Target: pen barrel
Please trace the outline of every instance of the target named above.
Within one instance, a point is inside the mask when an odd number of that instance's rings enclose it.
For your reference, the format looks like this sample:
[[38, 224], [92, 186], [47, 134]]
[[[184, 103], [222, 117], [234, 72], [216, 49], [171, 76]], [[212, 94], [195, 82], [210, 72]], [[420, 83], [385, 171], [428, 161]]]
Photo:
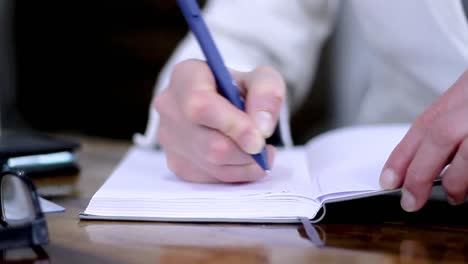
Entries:
[[240, 110], [245, 111], [245, 106], [244, 101], [241, 96], [238, 87], [224, 63], [221, 55], [218, 50], [205, 22], [201, 16], [201, 12], [196, 0], [178, 0], [179, 5], [185, 19], [195, 37], [200, 45], [199, 45], [216, 80], [218, 91], [221, 94]]
[[[215, 78], [218, 90], [218, 92], [228, 100], [236, 107], [242, 111], [245, 111], [245, 104], [237, 86], [230, 73], [225, 65], [221, 55], [217, 48], [205, 22], [202, 17], [200, 9], [196, 0], [178, 0], [178, 3], [185, 19], [188, 24], [191, 31], [195, 36], [211, 70]], [[267, 157], [266, 149], [264, 147], [261, 152], [252, 155], [253, 159], [257, 162], [262, 169], [268, 170]]]

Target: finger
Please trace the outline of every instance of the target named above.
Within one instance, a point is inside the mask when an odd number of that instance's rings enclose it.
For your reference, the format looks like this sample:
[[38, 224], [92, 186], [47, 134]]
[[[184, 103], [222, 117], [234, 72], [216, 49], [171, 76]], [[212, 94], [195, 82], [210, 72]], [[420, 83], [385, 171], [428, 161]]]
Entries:
[[468, 114], [468, 107], [458, 107], [457, 109], [448, 112], [434, 122], [428, 131], [407, 170], [404, 183], [401, 202], [403, 209], [410, 212], [418, 210], [424, 205], [428, 198], [435, 178], [439, 175], [458, 146], [468, 135], [468, 122], [463, 122]]
[[393, 189], [402, 185], [407, 170], [419, 147], [426, 132], [433, 122], [435, 120], [442, 114], [449, 111], [454, 108], [465, 104], [468, 99], [468, 71], [466, 71], [450, 88], [450, 89], [424, 112], [421, 116], [419, 116], [410, 129], [404, 137], [391, 153], [384, 166], [380, 178], [380, 183], [383, 189]]
[[272, 68], [264, 66], [256, 68], [254, 71], [239, 76], [239, 74], [234, 74], [241, 89], [245, 89], [246, 97], [246, 110], [249, 115], [255, 122], [256, 126], [265, 138], [270, 137], [273, 133], [278, 120], [279, 112], [285, 96], [285, 84], [283, 79], [279, 73]]
[[255, 162], [251, 155], [244, 152], [229, 138], [217, 131], [209, 128], [190, 124], [184, 127], [183, 123], [172, 124], [171, 129], [168, 128], [165, 119], [161, 118], [157, 136], [158, 141], [163, 148], [167, 150], [192, 159], [204, 159], [205, 161], [214, 165], [243, 165], [254, 164]]
[[156, 99], [156, 105], [160, 114], [160, 122], [157, 135], [158, 141], [164, 148], [168, 148], [172, 151], [186, 156], [190, 153], [194, 157], [204, 158], [213, 163], [219, 165], [223, 164], [238, 165], [252, 163], [253, 161], [250, 155], [241, 150], [231, 139], [222, 134], [218, 131], [207, 127], [193, 124], [185, 121], [174, 111], [169, 111], [168, 106], [175, 103], [172, 96], [164, 91]]
[[184, 105], [185, 107], [184, 112], [187, 119], [193, 123], [213, 129], [217, 130], [231, 139], [244, 151], [250, 154], [259, 153], [265, 144], [265, 140], [258, 130], [256, 128], [253, 122], [246, 113], [238, 109], [223, 97], [217, 94], [209, 92], [197, 91], [199, 92], [193, 92]]
[[255, 126], [246, 113], [238, 109], [216, 91], [216, 83], [211, 71], [206, 63], [198, 60], [187, 60], [175, 66], [171, 80], [170, 87], [177, 87], [176, 92], [181, 99], [178, 103], [182, 106], [182, 110], [186, 118], [191, 122], [218, 130], [232, 139], [240, 146], [243, 151], [252, 154], [259, 153], [265, 144], [265, 140]]
[[[192, 155], [193, 153], [191, 146], [194, 145], [186, 141], [188, 135], [192, 135], [196, 132], [190, 127], [190, 125], [177, 115], [170, 117], [166, 115], [161, 114], [157, 131], [157, 141], [162, 147], [165, 151], [175, 152], [179, 154]], [[163, 110], [166, 111], [166, 109]]]
[[463, 203], [467, 194], [468, 190], [468, 138], [465, 138], [459, 147], [455, 155], [453, 160], [444, 175], [442, 182], [443, 186], [447, 193], [449, 203], [453, 205], [457, 205]]
[[196, 126], [194, 129], [193, 136], [191, 140], [195, 139], [196, 143], [191, 145], [195, 148], [194, 153], [213, 165], [247, 165], [255, 162], [250, 155], [245, 152], [231, 139], [216, 130], [201, 126]]
[[160, 122], [164, 122], [170, 124], [176, 124], [181, 123], [184, 121], [179, 113], [178, 109], [174, 106], [178, 103], [173, 93], [170, 92], [168, 88], [156, 96], [154, 100], [154, 106], [156, 110], [159, 114]]
[[414, 124], [407, 133], [399, 143], [394, 149], [387, 160], [382, 170], [380, 178], [380, 184], [383, 189], [393, 189], [398, 187], [402, 185], [407, 169], [417, 150], [420, 145], [422, 140], [425, 133], [424, 131], [425, 129], [418, 124]]
[[223, 135], [219, 132], [215, 130], [200, 126], [193, 125], [183, 126], [179, 123], [170, 127], [173, 129], [168, 129], [163, 119], [161, 119], [160, 125], [157, 134], [157, 139], [161, 146], [165, 149], [187, 157], [191, 157], [191, 159], [203, 159], [214, 165], [247, 165], [255, 162], [250, 155], [241, 150], [231, 139]]
[[169, 169], [178, 177], [186, 181], [192, 182], [203, 183], [211, 183], [220, 182], [215, 178], [211, 177], [207, 172], [199, 167], [183, 156], [173, 152], [166, 152], [166, 162]]
[[190, 94], [190, 91], [208, 91], [213, 93], [217, 93], [216, 81], [213, 74], [208, 65], [205, 61], [194, 59], [190, 59], [181, 62], [175, 65], [172, 72], [170, 80], [169, 87], [173, 88], [174, 92], [178, 94], [178, 98], [183, 98]]
[[[211, 177], [215, 178], [221, 182], [230, 183], [236, 183], [251, 182], [256, 181], [266, 176], [266, 172], [259, 166], [255, 162], [247, 165], [228, 165], [218, 166], [209, 164], [203, 167], [209, 172]], [[266, 149], [270, 160], [272, 165], [274, 155], [274, 146], [268, 145]]]

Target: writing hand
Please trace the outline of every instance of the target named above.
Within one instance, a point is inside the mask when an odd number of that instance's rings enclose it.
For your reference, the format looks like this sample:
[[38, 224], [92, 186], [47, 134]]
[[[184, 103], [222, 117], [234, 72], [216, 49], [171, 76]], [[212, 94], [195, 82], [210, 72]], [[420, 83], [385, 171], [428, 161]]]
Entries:
[[[241, 182], [254, 181], [264, 176], [265, 172], [258, 165], [249, 154], [259, 153], [265, 144], [265, 139], [273, 133], [278, 121], [279, 111], [284, 98], [285, 86], [282, 76], [270, 67], [260, 67], [251, 72], [246, 73], [234, 71], [230, 71], [245, 99], [246, 112], [239, 110], [217, 92], [215, 79], [209, 67], [205, 62], [197, 60], [188, 60], [175, 65], [168, 88], [155, 98], [155, 106], [160, 115], [160, 124], [157, 136], [166, 153], [168, 167], [179, 177], [187, 181], [200, 182]], [[270, 167], [272, 165], [275, 151], [273, 146], [268, 145], [267, 149]]]

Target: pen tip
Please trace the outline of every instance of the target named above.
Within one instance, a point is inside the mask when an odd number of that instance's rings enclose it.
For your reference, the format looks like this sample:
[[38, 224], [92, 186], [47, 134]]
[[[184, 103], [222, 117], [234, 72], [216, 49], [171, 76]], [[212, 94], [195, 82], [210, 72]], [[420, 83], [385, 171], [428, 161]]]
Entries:
[[266, 171], [270, 169], [267, 162], [268, 158], [267, 160], [266, 152], [264, 149], [263, 151], [257, 154], [253, 154], [252, 156], [260, 167], [264, 170]]

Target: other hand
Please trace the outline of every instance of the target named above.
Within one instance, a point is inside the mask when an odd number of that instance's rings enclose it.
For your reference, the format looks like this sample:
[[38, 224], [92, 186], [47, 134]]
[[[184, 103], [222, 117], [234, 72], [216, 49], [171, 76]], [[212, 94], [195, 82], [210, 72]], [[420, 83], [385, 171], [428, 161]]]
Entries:
[[465, 201], [468, 190], [468, 69], [442, 96], [417, 118], [406, 135], [392, 152], [384, 167], [380, 180], [382, 187], [386, 189], [392, 189], [403, 185], [401, 204], [403, 209], [410, 212], [418, 210], [424, 206], [430, 194], [434, 179], [436, 179], [448, 163], [451, 164], [443, 175], [442, 184], [447, 194], [447, 198], [450, 204], [457, 205]]

